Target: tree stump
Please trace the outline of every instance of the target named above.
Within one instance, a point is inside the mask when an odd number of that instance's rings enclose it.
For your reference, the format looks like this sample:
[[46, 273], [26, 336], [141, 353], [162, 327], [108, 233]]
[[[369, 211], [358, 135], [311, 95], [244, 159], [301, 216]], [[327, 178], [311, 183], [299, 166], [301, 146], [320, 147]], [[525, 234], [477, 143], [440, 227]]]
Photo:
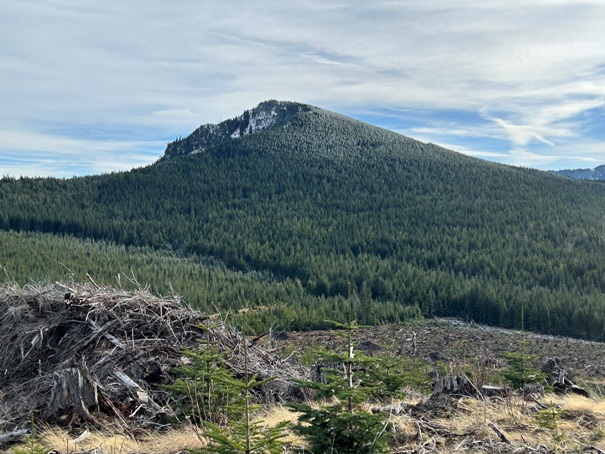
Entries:
[[472, 384], [468, 378], [464, 376], [459, 376], [447, 375], [447, 376], [434, 380], [433, 385], [433, 394], [437, 394], [441, 393], [448, 394], [454, 394], [472, 396], [476, 395], [478, 391], [474, 384]]
[[97, 387], [92, 378], [87, 368], [84, 366], [81, 368], [77, 367], [66, 369], [55, 375], [49, 403], [47, 409], [47, 417], [54, 415], [61, 415], [72, 414], [72, 420], [78, 417], [90, 422], [94, 422], [94, 419], [90, 413], [90, 410], [98, 407], [98, 398]]

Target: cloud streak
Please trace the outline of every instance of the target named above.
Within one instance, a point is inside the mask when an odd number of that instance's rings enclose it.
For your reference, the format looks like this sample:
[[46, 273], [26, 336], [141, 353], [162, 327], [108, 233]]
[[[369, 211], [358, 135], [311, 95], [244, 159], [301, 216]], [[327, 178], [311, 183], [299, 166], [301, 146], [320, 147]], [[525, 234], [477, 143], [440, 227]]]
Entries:
[[[4, 0], [0, 5], [0, 122], [7, 137], [0, 139], [0, 173], [28, 175], [48, 167], [47, 174], [64, 175], [124, 169], [152, 162], [162, 153], [164, 144], [204, 123], [215, 123], [234, 116], [266, 99], [284, 99], [310, 103], [479, 156], [507, 163], [518, 162], [536, 168], [558, 168], [603, 160], [599, 119], [603, 116], [605, 93], [605, 37], [601, 31], [605, 8], [601, 1], [513, 0], [508, 2], [413, 0], [402, 2], [379, 0], [374, 2], [321, 0], [211, 2], [207, 0], [180, 0], [171, 4], [158, 0], [101, 3], [90, 0]], [[29, 159], [15, 167], [14, 153], [35, 152], [42, 166]]]

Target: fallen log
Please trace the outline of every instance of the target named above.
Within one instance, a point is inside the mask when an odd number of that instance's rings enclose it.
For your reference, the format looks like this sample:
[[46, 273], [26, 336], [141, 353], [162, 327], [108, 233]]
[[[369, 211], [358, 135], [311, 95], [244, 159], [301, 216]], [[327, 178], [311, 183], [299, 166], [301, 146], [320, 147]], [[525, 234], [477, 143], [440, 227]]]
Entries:
[[115, 336], [109, 333], [105, 332], [109, 327], [110, 324], [104, 327], [100, 327], [92, 320], [88, 320], [93, 332], [98, 335], [101, 335], [109, 341], [115, 346], [122, 349], [126, 349], [124, 342], [123, 342]]
[[371, 412], [374, 414], [381, 413], [387, 413], [396, 415], [405, 414], [409, 414], [410, 410], [413, 406], [413, 405], [403, 403], [396, 405], [387, 405], [376, 407], [371, 408]]
[[588, 451], [586, 452], [594, 451], [599, 454], [605, 454], [605, 451], [604, 451], [601, 449], [591, 445], [587, 445], [577, 440], [574, 440], [574, 442], [583, 447], [583, 451]]
[[590, 393], [584, 388], [581, 387], [574, 384], [574, 385], [571, 386], [567, 388], [568, 391], [582, 396], [587, 398], [591, 397]]
[[119, 370], [114, 371], [114, 375], [121, 381], [130, 389], [136, 393], [138, 402], [143, 405], [148, 405], [156, 411], [160, 411], [161, 407], [151, 399], [148, 393], [144, 391], [142, 387], [123, 372]]
[[20, 429], [22, 430], [17, 430], [12, 432], [1, 434], [0, 435], [0, 444], [8, 443], [13, 442], [20, 440], [23, 436], [29, 433], [29, 429]]
[[506, 436], [494, 423], [490, 421], [488, 424], [489, 427], [494, 430], [494, 431], [498, 436], [502, 442], [507, 444], [511, 444], [510, 440], [506, 437]]

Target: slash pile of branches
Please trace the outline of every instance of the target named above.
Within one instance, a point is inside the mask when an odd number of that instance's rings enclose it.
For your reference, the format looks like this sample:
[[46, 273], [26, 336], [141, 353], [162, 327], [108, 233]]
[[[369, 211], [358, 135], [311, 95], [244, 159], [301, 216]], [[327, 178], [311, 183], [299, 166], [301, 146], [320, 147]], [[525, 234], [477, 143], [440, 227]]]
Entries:
[[[217, 319], [212, 319], [188, 307], [177, 296], [157, 297], [144, 290], [130, 291], [99, 286], [93, 282], [88, 284], [19, 287], [15, 285], [0, 286], [0, 433], [17, 433], [25, 428], [33, 415], [37, 422], [72, 426], [83, 423], [97, 425], [108, 420], [128, 428], [160, 428], [166, 425], [171, 414], [171, 395], [161, 386], [174, 382], [174, 368], [187, 362], [182, 351], [199, 349], [209, 344], [227, 353], [227, 361], [234, 375], [241, 374], [244, 369], [243, 344], [244, 338], [239, 331]], [[270, 350], [259, 345], [250, 345], [248, 349], [248, 371], [261, 377], [279, 376], [276, 380], [266, 383], [256, 397], [263, 403], [278, 400], [295, 400], [297, 390], [289, 383], [292, 378], [306, 378], [305, 367], [280, 358]]]

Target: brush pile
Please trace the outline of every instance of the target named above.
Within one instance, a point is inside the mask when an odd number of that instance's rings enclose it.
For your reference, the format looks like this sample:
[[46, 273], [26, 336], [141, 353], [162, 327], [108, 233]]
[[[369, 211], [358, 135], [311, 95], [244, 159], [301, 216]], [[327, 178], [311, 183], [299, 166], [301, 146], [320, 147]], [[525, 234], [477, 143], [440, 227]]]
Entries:
[[[108, 419], [128, 428], [162, 428], [172, 414], [171, 397], [161, 386], [174, 382], [173, 368], [185, 363], [184, 349], [198, 350], [201, 345], [210, 343], [224, 353], [234, 376], [244, 371], [243, 338], [240, 332], [218, 320], [213, 320], [189, 308], [177, 296], [157, 297], [144, 290], [134, 291], [103, 287], [93, 284], [69, 286], [59, 284], [45, 287], [28, 287], [7, 286], [0, 288], [0, 433], [17, 433], [27, 425], [32, 414], [37, 422], [72, 426], [85, 422], [95, 425]], [[271, 401], [294, 400], [297, 391], [290, 383], [290, 378], [306, 378], [304, 367], [283, 360], [265, 348], [251, 344], [248, 348], [249, 372], [263, 378], [274, 376], [278, 378], [263, 385], [256, 397], [263, 403]]]

